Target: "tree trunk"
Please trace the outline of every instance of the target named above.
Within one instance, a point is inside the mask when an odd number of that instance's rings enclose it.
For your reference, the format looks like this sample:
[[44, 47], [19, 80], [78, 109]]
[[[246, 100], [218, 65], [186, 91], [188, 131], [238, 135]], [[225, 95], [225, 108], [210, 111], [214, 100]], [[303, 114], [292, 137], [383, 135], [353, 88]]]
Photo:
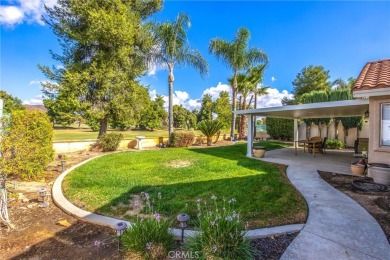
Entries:
[[306, 124], [306, 139], [309, 140], [310, 139], [310, 135], [311, 125]]
[[207, 140], [207, 146], [211, 146], [212, 144], [212, 137], [209, 137], [208, 135]]
[[[239, 115], [238, 118], [238, 124], [237, 122], [238, 127], [238, 131], [239, 137], [238, 136], [239, 140], [241, 137], [240, 132], [241, 134], [241, 127], [242, 115]], [[241, 110], [242, 106], [242, 96], [239, 97], [238, 105], [238, 109]]]
[[102, 135], [106, 133], [108, 124], [108, 118], [106, 114], [101, 120], [100, 123], [100, 128], [98, 138], [102, 136]]
[[[253, 134], [253, 138], [256, 138], [256, 134], [257, 130], [256, 127], [257, 119], [255, 114], [253, 117], [254, 124], [253, 122], [253, 126], [254, 129]], [[256, 87], [254, 94], [254, 109], [257, 109], [257, 89]]]
[[169, 95], [168, 102], [169, 100], [168, 109], [168, 139], [169, 139], [168, 143], [170, 143], [173, 130], [173, 87], [174, 77], [173, 72], [173, 68], [170, 64], [169, 69], [169, 74], [168, 78], [169, 88]]
[[237, 80], [237, 73], [238, 72], [234, 71], [233, 79], [232, 94], [232, 114], [231, 131], [230, 135], [232, 141], [234, 137], [234, 133], [236, 121], [236, 116], [234, 112], [236, 111], [236, 98]]

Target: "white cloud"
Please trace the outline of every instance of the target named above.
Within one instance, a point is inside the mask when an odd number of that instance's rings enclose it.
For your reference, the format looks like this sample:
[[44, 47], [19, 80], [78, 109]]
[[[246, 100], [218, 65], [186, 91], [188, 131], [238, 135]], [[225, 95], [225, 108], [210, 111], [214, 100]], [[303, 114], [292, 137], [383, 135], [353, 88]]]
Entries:
[[30, 105], [41, 105], [43, 104], [43, 100], [44, 96], [41, 94], [29, 100], [25, 100], [24, 99], [23, 104]]
[[219, 93], [223, 91], [227, 91], [230, 95], [231, 93], [231, 87], [229, 85], [219, 82], [216, 87], [212, 87], [205, 90], [204, 89], [203, 95], [208, 94], [210, 94], [212, 96], [213, 100], [217, 99], [219, 97]]
[[0, 7], [0, 23], [9, 27], [13, 27], [24, 22], [29, 23], [37, 23], [41, 25], [45, 25], [41, 18], [45, 11], [44, 6], [53, 7], [57, 2], [57, 0], [15, 0], [8, 5]]
[[257, 104], [257, 108], [272, 107], [278, 106], [282, 106], [281, 100], [285, 97], [292, 99], [294, 95], [287, 92], [289, 91], [285, 90], [284, 90], [280, 92], [278, 89], [274, 88], [270, 88], [267, 95], [258, 96]]
[[1, 6], [0, 9], [0, 24], [3, 24], [7, 26], [12, 26], [16, 24], [20, 24], [23, 20], [24, 16], [23, 12], [18, 8], [14, 6]]
[[272, 76], [271, 79], [272, 83], [273, 82], [277, 80], [276, 77]]

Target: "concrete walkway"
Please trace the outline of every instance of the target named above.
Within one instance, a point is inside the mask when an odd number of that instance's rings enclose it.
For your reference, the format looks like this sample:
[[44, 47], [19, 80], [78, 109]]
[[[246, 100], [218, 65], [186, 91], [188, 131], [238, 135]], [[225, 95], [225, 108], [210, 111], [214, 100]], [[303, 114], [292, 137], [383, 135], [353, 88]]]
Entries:
[[303, 149], [299, 149], [296, 157], [292, 148], [286, 148], [267, 152], [264, 161], [279, 163], [288, 165], [287, 175], [293, 185], [299, 190], [306, 200], [309, 208], [309, 214], [307, 222], [303, 229], [283, 254], [282, 259], [377, 259], [390, 260], [390, 246], [383, 231], [375, 219], [362, 207], [356, 202], [321, 179], [317, 170], [350, 174], [350, 162], [354, 160], [352, 152], [336, 151], [327, 151], [327, 155], [317, 154], [315, 158], [310, 154], [303, 153]]

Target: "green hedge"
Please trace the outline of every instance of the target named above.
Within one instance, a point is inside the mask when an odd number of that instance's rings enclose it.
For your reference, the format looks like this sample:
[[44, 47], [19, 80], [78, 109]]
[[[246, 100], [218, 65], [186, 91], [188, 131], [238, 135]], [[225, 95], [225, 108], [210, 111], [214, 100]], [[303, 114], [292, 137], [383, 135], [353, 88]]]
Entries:
[[123, 138], [123, 134], [119, 133], [106, 133], [99, 137], [97, 143], [93, 146], [96, 147], [104, 152], [112, 151], [116, 151], [118, 148], [120, 144], [120, 142]]
[[195, 137], [194, 133], [190, 132], [173, 132], [171, 135], [170, 146], [173, 147], [188, 147], [192, 145], [194, 141]]
[[1, 171], [8, 175], [12, 175], [20, 178], [29, 180], [36, 179], [43, 176], [44, 169], [53, 159], [54, 151], [52, 147], [53, 128], [48, 116], [44, 113], [39, 111], [33, 111], [19, 110], [11, 113], [10, 121], [5, 133], [0, 144], [0, 149], [2, 156], [0, 159]]
[[272, 139], [279, 140], [293, 140], [294, 123], [292, 119], [287, 119], [275, 118], [267, 117], [266, 120], [266, 124], [267, 132], [270, 136]]

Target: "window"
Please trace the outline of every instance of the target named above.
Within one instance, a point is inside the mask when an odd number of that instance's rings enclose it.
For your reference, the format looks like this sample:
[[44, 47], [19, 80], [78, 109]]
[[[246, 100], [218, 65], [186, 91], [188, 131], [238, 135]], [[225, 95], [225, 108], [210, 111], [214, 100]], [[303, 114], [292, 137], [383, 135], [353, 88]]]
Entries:
[[381, 140], [380, 145], [383, 146], [390, 146], [390, 103], [383, 103], [385, 104], [381, 104]]

